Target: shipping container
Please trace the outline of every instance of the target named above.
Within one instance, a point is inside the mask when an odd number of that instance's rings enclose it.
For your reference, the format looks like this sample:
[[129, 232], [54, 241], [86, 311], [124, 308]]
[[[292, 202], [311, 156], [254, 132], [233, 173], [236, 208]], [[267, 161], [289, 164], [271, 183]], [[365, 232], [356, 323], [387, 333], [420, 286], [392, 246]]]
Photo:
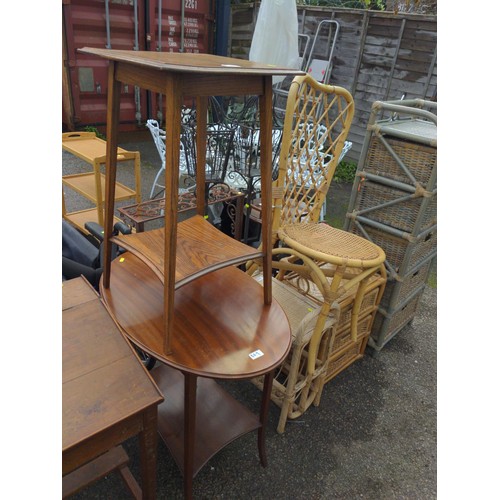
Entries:
[[[63, 62], [63, 80], [62, 118], [64, 130], [77, 130], [92, 126], [104, 131], [106, 121], [107, 97], [107, 63], [104, 59], [78, 53], [78, 48], [91, 47], [127, 50], [145, 50], [183, 52], [212, 53], [214, 43], [215, 21], [215, 0], [62, 0]], [[120, 131], [141, 129], [148, 118], [162, 119], [164, 111], [161, 97], [131, 85], [123, 85], [121, 95]]]
[[[148, 17], [147, 50], [162, 52], [213, 53], [215, 30], [215, 0], [172, 0], [168, 1], [154, 0], [149, 0], [148, 9]], [[160, 94], [150, 93], [149, 112], [149, 117], [155, 119], [162, 125], [165, 114], [164, 99]]]

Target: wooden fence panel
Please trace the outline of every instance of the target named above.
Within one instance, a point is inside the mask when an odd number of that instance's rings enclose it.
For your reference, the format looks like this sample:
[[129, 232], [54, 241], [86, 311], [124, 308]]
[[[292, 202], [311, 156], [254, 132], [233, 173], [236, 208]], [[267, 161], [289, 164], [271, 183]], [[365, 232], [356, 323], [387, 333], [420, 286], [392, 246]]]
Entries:
[[[349, 136], [354, 145], [346, 158], [358, 162], [372, 104], [375, 100], [399, 100], [405, 93], [407, 99], [422, 98], [429, 100], [437, 100], [437, 64], [436, 55], [437, 33], [437, 16], [401, 13], [397, 14], [385, 12], [350, 9], [298, 6], [299, 33], [308, 34], [313, 39], [318, 23], [323, 19], [336, 19], [341, 26], [334, 52], [332, 75], [329, 84], [346, 87], [353, 95], [356, 107], [355, 117]], [[228, 54], [232, 56], [247, 59], [260, 3], [233, 5]], [[319, 58], [325, 59], [330, 47], [330, 41], [327, 36], [322, 36], [318, 45]]]

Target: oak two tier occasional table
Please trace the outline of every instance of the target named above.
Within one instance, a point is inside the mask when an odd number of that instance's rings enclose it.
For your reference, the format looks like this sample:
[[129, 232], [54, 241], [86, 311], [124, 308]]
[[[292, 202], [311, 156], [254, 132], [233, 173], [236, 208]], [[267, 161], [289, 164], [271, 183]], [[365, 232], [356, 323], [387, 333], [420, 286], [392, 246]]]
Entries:
[[[262, 300], [262, 287], [236, 267], [226, 267], [205, 275], [178, 289], [175, 298], [173, 334], [170, 354], [164, 351], [162, 284], [153, 270], [129, 251], [112, 263], [112, 287], [102, 290], [104, 298], [123, 328], [135, 343], [162, 362], [151, 373], [166, 399], [158, 408], [158, 431], [183, 474], [185, 497], [191, 499], [194, 476], [216, 452], [235, 439], [258, 428], [258, 445], [261, 464], [266, 465], [265, 442], [265, 430], [274, 370], [285, 358], [291, 346], [291, 337], [288, 319], [276, 301], [266, 306]], [[248, 379], [265, 374], [265, 387], [262, 395], [260, 415], [256, 416], [222, 389], [213, 379]]]
[[[156, 380], [165, 395], [165, 405], [160, 405], [158, 429], [183, 473], [185, 498], [192, 498], [192, 480], [196, 473], [217, 450], [248, 431], [258, 429], [261, 462], [265, 466], [264, 431], [273, 371], [285, 358], [291, 346], [290, 326], [282, 308], [272, 300], [271, 279], [272, 75], [292, 76], [302, 72], [243, 60], [203, 54], [166, 53], [82, 48], [81, 52], [102, 57], [109, 61], [107, 127], [104, 268], [100, 291], [114, 318], [133, 342], [163, 363], [154, 370]], [[208, 96], [255, 95], [259, 100], [262, 204], [262, 248], [255, 249], [231, 238], [215, 228], [206, 220], [205, 171], [199, 167], [196, 172], [197, 215], [178, 223], [179, 152], [182, 103], [186, 97], [195, 97], [197, 114], [196, 133], [197, 165], [205, 165]], [[116, 173], [117, 136], [121, 84], [131, 84], [165, 95], [166, 109], [165, 200], [165, 221], [164, 228], [116, 237], [112, 236]], [[255, 417], [221, 391], [213, 379], [251, 379], [260, 374], [266, 376], [267, 388], [263, 395], [260, 417]], [[236, 267], [250, 259], [261, 259], [263, 264], [263, 288]], [[128, 251], [119, 259], [111, 262], [111, 246], [113, 242]]]

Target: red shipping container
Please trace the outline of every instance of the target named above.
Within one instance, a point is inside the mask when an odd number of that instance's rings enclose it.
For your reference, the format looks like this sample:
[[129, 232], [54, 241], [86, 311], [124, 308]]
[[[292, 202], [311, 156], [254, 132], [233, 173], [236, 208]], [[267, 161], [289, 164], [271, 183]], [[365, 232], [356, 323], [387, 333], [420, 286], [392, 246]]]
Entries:
[[[210, 53], [213, 49], [215, 8], [215, 1], [207, 0], [63, 0], [63, 129], [68, 130], [78, 130], [90, 125], [104, 131], [106, 120], [107, 98], [107, 64], [105, 60], [78, 53], [78, 49], [84, 46], [128, 50], [146, 50], [198, 52]], [[120, 131], [140, 129], [148, 118], [161, 118], [162, 101], [159, 96], [133, 86], [123, 85], [121, 97]]]

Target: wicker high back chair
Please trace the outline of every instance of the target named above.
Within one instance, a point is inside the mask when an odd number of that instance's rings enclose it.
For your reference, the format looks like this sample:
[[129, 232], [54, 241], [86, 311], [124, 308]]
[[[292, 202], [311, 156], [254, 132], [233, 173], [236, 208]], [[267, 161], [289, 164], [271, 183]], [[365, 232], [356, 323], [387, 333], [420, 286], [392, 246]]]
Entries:
[[[369, 334], [369, 330], [358, 331], [368, 289], [376, 278], [379, 292], [385, 286], [386, 274], [384, 265], [385, 253], [380, 247], [363, 238], [318, 222], [322, 205], [343, 149], [352, 120], [354, 109], [352, 97], [346, 89], [318, 84], [310, 75], [294, 78], [288, 97], [279, 167], [279, 176], [273, 187], [273, 252], [282, 256], [273, 260], [273, 267], [278, 270], [276, 279], [284, 283], [275, 289], [281, 291], [283, 286], [288, 287], [300, 294], [305, 304], [314, 299], [323, 312], [319, 315], [307, 344], [307, 354], [304, 365], [284, 367], [291, 380], [302, 380], [300, 402], [308, 404], [297, 405], [293, 413], [287, 409], [287, 418], [294, 418], [298, 410], [302, 412], [312, 403], [318, 406], [337, 331], [333, 326], [327, 326], [328, 311], [342, 304], [345, 310], [349, 309], [350, 321], [349, 336], [354, 346], [364, 341]], [[255, 262], [246, 267], [249, 273], [255, 272], [260, 263]], [[288, 404], [283, 396], [282, 417]], [[308, 291], [313, 288], [319, 292], [314, 298]], [[321, 374], [317, 375], [318, 366], [326, 366]], [[323, 340], [327, 329], [331, 331], [328, 340]], [[377, 292], [376, 302], [380, 300], [381, 293]], [[275, 379], [275, 388], [281, 383]]]
[[[345, 153], [344, 147], [354, 114], [354, 102], [351, 94], [345, 88], [321, 84], [309, 75], [294, 77], [288, 93], [279, 160], [278, 178], [273, 182], [272, 197], [272, 245], [275, 246], [278, 240], [278, 229], [284, 224], [300, 222], [315, 222], [319, 220], [325, 199], [338, 163]], [[247, 263], [247, 270], [251, 275], [257, 270], [257, 263]]]
[[284, 224], [295, 222], [315, 222], [319, 220], [321, 209], [344, 147], [354, 114], [354, 102], [350, 93], [345, 88], [320, 84], [309, 75], [294, 78], [288, 94], [281, 149], [280, 153], [278, 178], [274, 185], [273, 194], [273, 204], [276, 208], [273, 213], [273, 237], [276, 241], [276, 230]]

